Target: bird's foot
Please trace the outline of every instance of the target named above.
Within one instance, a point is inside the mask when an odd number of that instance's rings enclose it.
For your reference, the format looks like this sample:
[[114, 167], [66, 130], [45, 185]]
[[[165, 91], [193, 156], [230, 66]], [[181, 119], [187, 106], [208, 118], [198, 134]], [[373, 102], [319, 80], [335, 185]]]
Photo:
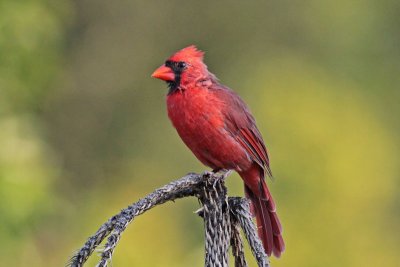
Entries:
[[209, 178], [215, 175], [216, 174], [212, 171], [204, 171], [202, 174], [203, 177]]
[[224, 181], [227, 176], [231, 173], [231, 170], [223, 169], [218, 169], [217, 171], [213, 170], [214, 174], [215, 175], [213, 175], [215, 179], [213, 184], [213, 188], [216, 189], [216, 186], [217, 182], [222, 181]]
[[217, 171], [213, 170], [215, 176], [219, 179], [224, 179], [226, 178], [231, 174], [232, 170], [224, 169], [218, 169]]
[[215, 190], [216, 186], [216, 183], [222, 180], [222, 181], [225, 180], [226, 177], [229, 176], [232, 171], [233, 170], [221, 169], [215, 169], [211, 171], [204, 171], [201, 175], [205, 178], [213, 178], [213, 187]]

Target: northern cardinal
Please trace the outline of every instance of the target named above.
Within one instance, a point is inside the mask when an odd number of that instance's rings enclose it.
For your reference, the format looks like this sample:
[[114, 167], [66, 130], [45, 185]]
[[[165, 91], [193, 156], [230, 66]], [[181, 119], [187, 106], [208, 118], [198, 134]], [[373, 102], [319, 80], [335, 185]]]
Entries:
[[279, 257], [285, 248], [282, 236], [282, 228], [276, 213], [276, 207], [265, 181], [265, 175], [271, 175], [268, 154], [261, 135], [254, 119], [247, 106], [237, 94], [219, 82], [215, 75], [209, 72], [203, 61], [204, 52], [200, 51], [194, 46], [189, 46], [173, 54], [164, 64], [154, 71], [152, 77], [166, 81], [168, 85], [167, 103], [168, 115], [182, 140], [202, 163], [216, 171], [224, 169], [237, 171], [243, 180], [245, 187], [245, 194], [251, 201], [258, 228], [258, 234], [263, 244], [266, 254]]

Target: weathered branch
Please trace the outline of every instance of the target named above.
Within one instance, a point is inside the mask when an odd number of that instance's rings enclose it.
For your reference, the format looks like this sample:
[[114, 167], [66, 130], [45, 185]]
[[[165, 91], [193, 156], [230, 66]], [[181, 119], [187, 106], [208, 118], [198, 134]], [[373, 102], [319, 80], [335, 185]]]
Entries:
[[[244, 249], [242, 238], [240, 232], [240, 225], [236, 215], [232, 212], [231, 213], [231, 241], [232, 253], [234, 257], [235, 261], [235, 267], [246, 267], [248, 266], [245, 258]], [[229, 203], [231, 208], [235, 209], [236, 202], [237, 202], [236, 198], [229, 198]]]
[[204, 218], [205, 226], [205, 247], [206, 251], [205, 258], [205, 266], [228, 266], [228, 255], [229, 247], [232, 246], [232, 251], [235, 258], [235, 266], [239, 267], [243, 267], [247, 266], [243, 250], [243, 246], [239, 230], [239, 226], [242, 228], [247, 240], [248, 240], [252, 251], [257, 260], [259, 266], [269, 266], [269, 264], [260, 241], [256, 233], [255, 227], [250, 214], [247, 200], [239, 198], [227, 198], [227, 191], [223, 181], [228, 173], [211, 173], [207, 172], [203, 174], [197, 174], [191, 173], [156, 190], [144, 198], [122, 210], [120, 213], [114, 216], [101, 226], [97, 232], [87, 240], [83, 247], [74, 255], [67, 266], [81, 267], [104, 239], [108, 236], [107, 241], [102, 251], [100, 261], [97, 266], [107, 266], [111, 259], [114, 251], [122, 234], [128, 225], [135, 217], [156, 206], [169, 201], [190, 196], [195, 196], [199, 199], [203, 206], [199, 213]]
[[252, 252], [259, 266], [269, 266], [269, 260], [265, 253], [263, 246], [259, 238], [253, 221], [252, 222], [252, 217], [250, 213], [249, 204], [249, 200], [237, 197], [235, 198], [230, 198], [230, 202], [232, 207], [231, 212], [233, 213], [235, 220], [237, 220], [240, 225], [249, 244]]

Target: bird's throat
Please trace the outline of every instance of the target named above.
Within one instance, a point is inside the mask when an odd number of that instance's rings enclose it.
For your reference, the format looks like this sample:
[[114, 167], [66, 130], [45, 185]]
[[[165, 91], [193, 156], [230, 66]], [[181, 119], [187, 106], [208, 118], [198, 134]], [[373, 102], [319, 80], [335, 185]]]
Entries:
[[180, 84], [180, 79], [179, 77], [178, 81], [176, 77], [174, 81], [167, 81], [168, 89], [169, 87], [168, 94], [166, 95], [170, 95], [173, 94], [179, 90]]

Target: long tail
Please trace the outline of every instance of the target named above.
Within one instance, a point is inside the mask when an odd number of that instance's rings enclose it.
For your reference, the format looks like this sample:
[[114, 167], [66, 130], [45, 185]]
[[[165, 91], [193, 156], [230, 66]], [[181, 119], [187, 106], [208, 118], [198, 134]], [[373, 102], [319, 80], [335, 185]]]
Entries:
[[247, 197], [251, 200], [252, 206], [252, 211], [256, 218], [259, 236], [262, 241], [266, 253], [269, 257], [273, 253], [276, 257], [280, 257], [281, 253], [285, 250], [285, 245], [282, 236], [282, 228], [276, 212], [276, 207], [265, 181], [262, 177], [258, 176], [257, 182], [258, 186], [258, 190], [256, 192], [254, 186], [255, 179], [246, 179], [251, 177], [242, 176], [245, 182], [245, 192]]

